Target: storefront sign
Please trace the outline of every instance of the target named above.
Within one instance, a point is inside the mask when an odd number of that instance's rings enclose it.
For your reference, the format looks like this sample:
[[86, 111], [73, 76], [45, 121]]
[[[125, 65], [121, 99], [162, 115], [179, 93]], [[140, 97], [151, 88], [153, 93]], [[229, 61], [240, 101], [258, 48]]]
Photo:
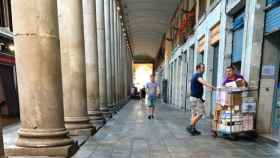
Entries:
[[270, 76], [274, 77], [275, 73], [275, 66], [273, 65], [263, 65], [262, 68], [262, 76]]

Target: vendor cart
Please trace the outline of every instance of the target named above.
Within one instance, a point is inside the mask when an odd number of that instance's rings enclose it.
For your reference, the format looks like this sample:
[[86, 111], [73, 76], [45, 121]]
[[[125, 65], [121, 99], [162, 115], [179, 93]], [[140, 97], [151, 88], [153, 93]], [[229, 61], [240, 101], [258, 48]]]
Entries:
[[249, 96], [252, 92], [256, 90], [250, 90], [246, 88], [218, 88], [217, 91], [217, 96], [216, 103], [215, 114], [214, 118], [212, 122], [212, 128], [213, 136], [216, 137], [221, 134], [230, 138], [236, 140], [240, 134], [245, 134], [256, 135], [255, 125], [256, 111], [256, 102], [255, 98]]

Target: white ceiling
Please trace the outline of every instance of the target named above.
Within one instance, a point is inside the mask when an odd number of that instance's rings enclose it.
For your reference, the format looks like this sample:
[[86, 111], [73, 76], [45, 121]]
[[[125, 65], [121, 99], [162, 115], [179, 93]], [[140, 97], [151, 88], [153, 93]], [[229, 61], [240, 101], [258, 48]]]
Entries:
[[156, 57], [157, 53], [158, 52], [163, 35], [167, 30], [169, 22], [177, 6], [177, 0], [124, 0], [124, 13], [127, 21], [129, 34], [132, 45], [132, 49], [135, 56], [143, 56]]

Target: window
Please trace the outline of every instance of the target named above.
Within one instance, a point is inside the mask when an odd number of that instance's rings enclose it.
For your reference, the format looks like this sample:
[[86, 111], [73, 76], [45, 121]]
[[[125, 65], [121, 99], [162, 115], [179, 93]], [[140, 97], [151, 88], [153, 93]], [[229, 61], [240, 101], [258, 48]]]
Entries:
[[11, 10], [11, 0], [0, 0], [0, 27], [9, 27], [10, 29], [11, 31], [12, 29], [12, 25]]

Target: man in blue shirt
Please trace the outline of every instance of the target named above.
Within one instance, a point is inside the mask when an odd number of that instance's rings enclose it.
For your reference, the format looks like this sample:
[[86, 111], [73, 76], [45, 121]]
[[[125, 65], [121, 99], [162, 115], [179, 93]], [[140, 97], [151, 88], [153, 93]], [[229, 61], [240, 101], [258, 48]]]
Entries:
[[203, 86], [205, 86], [211, 89], [212, 90], [216, 88], [210, 84], [205, 80], [203, 78], [203, 74], [205, 70], [205, 68], [204, 64], [198, 64], [196, 67], [196, 71], [193, 75], [191, 81], [191, 97], [190, 95], [191, 108], [192, 116], [191, 121], [191, 125], [187, 127], [187, 131], [192, 135], [200, 135], [201, 133], [200, 131], [196, 130], [196, 125], [205, 113], [204, 101], [202, 97], [203, 97], [204, 89], [203, 91]]

